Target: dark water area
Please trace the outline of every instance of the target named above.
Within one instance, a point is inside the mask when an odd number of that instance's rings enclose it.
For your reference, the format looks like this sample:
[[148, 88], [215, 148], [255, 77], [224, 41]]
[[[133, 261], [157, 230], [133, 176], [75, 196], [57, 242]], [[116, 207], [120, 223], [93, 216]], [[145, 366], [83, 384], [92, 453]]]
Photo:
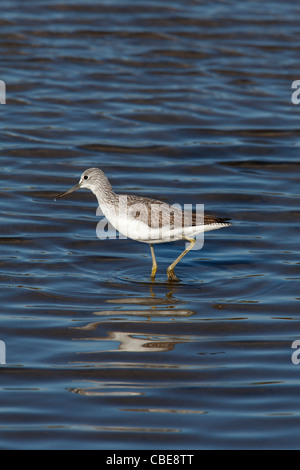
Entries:
[[[299, 5], [292, 1], [138, 1], [32, 1], [2, 0], [0, 20], [0, 79], [6, 83], [6, 105], [0, 105], [1, 250], [0, 273], [0, 339], [6, 345], [6, 364], [0, 365], [0, 449], [294, 449], [300, 447], [300, 366], [293, 342], [300, 339], [299, 173], [300, 107], [292, 103], [292, 82], [300, 78], [299, 51]], [[54, 196], [74, 185], [88, 167], [99, 167], [106, 173], [116, 191], [153, 196], [172, 204], [204, 204], [206, 212], [232, 218], [232, 227], [207, 233], [203, 249], [191, 251], [176, 268], [180, 283], [167, 282], [166, 269], [185, 247], [183, 243], [160, 244], [156, 249], [158, 270], [155, 282], [151, 282], [151, 255], [148, 245], [129, 240], [97, 238], [97, 200], [85, 189], [55, 203]]]

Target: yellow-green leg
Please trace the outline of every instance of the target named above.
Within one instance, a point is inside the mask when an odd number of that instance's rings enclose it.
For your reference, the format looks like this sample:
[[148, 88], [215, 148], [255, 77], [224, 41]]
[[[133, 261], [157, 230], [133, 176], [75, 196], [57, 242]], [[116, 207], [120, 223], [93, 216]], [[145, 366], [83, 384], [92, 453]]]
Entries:
[[181, 254], [168, 268], [167, 271], [168, 279], [171, 281], [178, 281], [178, 279], [174, 272], [174, 268], [181, 259], [192, 249], [195, 244], [196, 240], [194, 239], [185, 239], [190, 242], [190, 244]]
[[155, 276], [157, 269], [157, 265], [155, 256], [154, 249], [152, 244], [150, 244], [150, 248], [152, 257], [152, 267], [151, 278], [155, 278]]

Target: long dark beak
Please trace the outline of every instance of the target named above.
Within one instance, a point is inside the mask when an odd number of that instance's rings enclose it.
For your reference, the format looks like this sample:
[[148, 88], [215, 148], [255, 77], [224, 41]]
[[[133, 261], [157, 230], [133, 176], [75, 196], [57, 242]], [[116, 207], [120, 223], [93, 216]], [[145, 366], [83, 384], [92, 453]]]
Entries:
[[58, 198], [62, 198], [68, 195], [69, 194], [70, 194], [79, 189], [80, 189], [81, 186], [79, 182], [78, 184], [71, 188], [65, 192], [57, 195], [54, 199], [55, 200], [60, 199]]

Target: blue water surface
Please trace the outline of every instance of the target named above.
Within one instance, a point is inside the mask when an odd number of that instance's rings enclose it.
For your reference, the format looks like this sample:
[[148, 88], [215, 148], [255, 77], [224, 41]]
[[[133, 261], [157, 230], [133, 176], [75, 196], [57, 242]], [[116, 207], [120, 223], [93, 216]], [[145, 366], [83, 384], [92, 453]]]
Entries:
[[[295, 2], [224, 1], [200, 2], [193, 0], [110, 1], [2, 0], [0, 24], [1, 79], [6, 83], [6, 105], [0, 105], [0, 214], [1, 218], [0, 305], [0, 339], [6, 345], [6, 364], [0, 364], [0, 449], [192, 449], [299, 449], [300, 401], [300, 368], [293, 342], [300, 339], [299, 184], [299, 106], [292, 104], [292, 81], [299, 79], [299, 5]], [[203, 249], [191, 251], [176, 268], [180, 283], [167, 281], [166, 269], [184, 248], [183, 242], [157, 245], [158, 272], [154, 283], [151, 279], [151, 255], [148, 245], [118, 238], [98, 239], [96, 229], [100, 220], [94, 195], [84, 189], [55, 203], [54, 196], [77, 183], [81, 173], [89, 167], [99, 167], [106, 173], [116, 191], [155, 197], [171, 204], [204, 204], [206, 212], [232, 218], [232, 227], [207, 233]]]

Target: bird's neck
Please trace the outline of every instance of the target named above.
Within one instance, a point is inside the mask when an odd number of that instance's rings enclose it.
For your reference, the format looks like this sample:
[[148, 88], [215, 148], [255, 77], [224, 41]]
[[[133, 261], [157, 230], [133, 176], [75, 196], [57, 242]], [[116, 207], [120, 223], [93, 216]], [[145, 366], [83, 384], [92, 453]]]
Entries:
[[114, 204], [117, 198], [117, 196], [114, 192], [110, 183], [108, 179], [106, 177], [101, 179], [101, 185], [99, 185], [95, 188], [92, 188], [92, 192], [94, 193], [97, 198], [99, 206], [105, 206], [110, 204]]

